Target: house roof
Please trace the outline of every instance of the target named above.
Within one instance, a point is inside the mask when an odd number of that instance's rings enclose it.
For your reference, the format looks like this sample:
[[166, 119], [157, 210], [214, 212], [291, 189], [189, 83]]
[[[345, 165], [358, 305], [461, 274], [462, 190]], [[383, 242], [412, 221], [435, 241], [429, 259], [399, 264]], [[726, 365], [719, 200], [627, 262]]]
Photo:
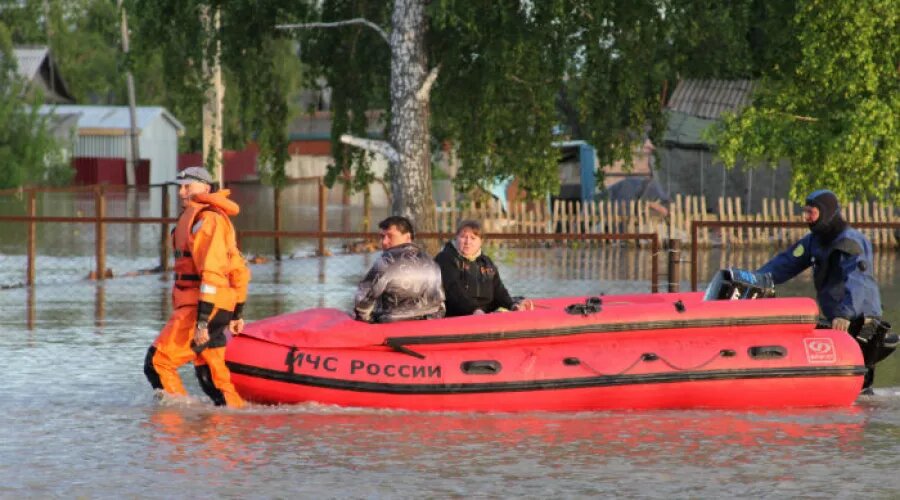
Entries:
[[[74, 114], [78, 115], [78, 134], [83, 136], [88, 135], [126, 135], [130, 129], [130, 115], [128, 106], [56, 105], [42, 105], [39, 112], [44, 115], [48, 114], [59, 115]], [[170, 113], [164, 107], [152, 106], [136, 107], [137, 129], [142, 130], [157, 118], [161, 117], [172, 125], [181, 136], [186, 128]]]
[[695, 80], [690, 79], [679, 81], [667, 105], [668, 122], [663, 141], [663, 145], [685, 148], [710, 149], [716, 146], [703, 136], [705, 131], [715, 124], [725, 112], [737, 112], [751, 103], [755, 82], [751, 80]]
[[670, 110], [705, 119], [717, 119], [725, 112], [736, 112], [750, 104], [754, 84], [753, 80], [695, 80], [690, 79], [680, 81], [676, 87], [666, 107]]
[[49, 50], [45, 47], [35, 47], [31, 48], [21, 47], [12, 49], [15, 57], [16, 57], [18, 70], [20, 75], [30, 80], [34, 78], [41, 64], [47, 56]]
[[12, 50], [17, 63], [18, 72], [31, 85], [38, 85], [46, 94], [46, 98], [48, 102], [71, 103], [76, 101], [70, 93], [50, 52], [46, 46], [35, 46], [33, 47], [17, 47]]

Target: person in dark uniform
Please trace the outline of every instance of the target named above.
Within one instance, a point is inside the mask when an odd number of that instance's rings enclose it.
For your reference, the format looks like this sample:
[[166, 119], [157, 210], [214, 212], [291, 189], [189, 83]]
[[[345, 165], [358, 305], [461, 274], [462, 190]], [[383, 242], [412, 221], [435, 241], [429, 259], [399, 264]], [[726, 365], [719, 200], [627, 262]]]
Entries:
[[842, 216], [839, 202], [835, 194], [828, 190], [816, 190], [806, 198], [802, 214], [811, 232], [761, 267], [757, 272], [770, 274], [775, 284], [782, 284], [812, 265], [817, 301], [822, 314], [833, 329], [844, 331], [856, 337], [862, 348], [868, 370], [863, 387], [863, 393], [870, 393], [874, 375], [874, 364], [893, 352], [896, 342], [896, 335], [890, 335], [889, 342], [884, 341], [890, 325], [881, 321], [882, 309], [879, 290], [873, 274], [873, 255], [872, 244], [863, 234], [851, 227]]

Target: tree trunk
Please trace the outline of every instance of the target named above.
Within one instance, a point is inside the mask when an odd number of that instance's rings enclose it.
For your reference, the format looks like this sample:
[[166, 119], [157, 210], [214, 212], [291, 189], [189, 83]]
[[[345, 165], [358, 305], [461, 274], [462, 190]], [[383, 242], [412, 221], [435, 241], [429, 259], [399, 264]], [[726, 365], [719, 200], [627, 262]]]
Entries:
[[[126, 86], [128, 95], [130, 124], [129, 145], [129, 151], [125, 154], [126, 164], [126, 184], [130, 186], [136, 185], [136, 177], [135, 170], [140, 161], [139, 144], [139, 139], [137, 129], [136, 104], [135, 89], [133, 75], [129, 67], [126, 72]], [[125, 8], [123, 4], [123, 0], [118, 0], [118, 7], [121, 12], [121, 20], [120, 25], [122, 41], [122, 51], [125, 58], [129, 58], [129, 32], [127, 22], [127, 16]], [[130, 211], [128, 211], [129, 216], [137, 216]], [[133, 190], [129, 189], [127, 192], [132, 195]]]
[[[222, 80], [221, 55], [221, 43], [217, 38], [214, 46], [209, 49], [212, 53], [204, 53], [202, 68], [203, 75], [208, 85], [205, 94], [205, 98], [202, 113], [202, 150], [203, 166], [207, 168], [212, 167], [212, 174], [216, 178], [220, 188], [224, 186], [223, 160], [222, 156], [223, 136], [223, 103], [225, 89]], [[212, 14], [209, 6], [203, 6], [201, 10], [201, 19], [209, 37], [218, 37], [217, 33], [220, 27], [220, 12], [217, 7]]]
[[430, 116], [430, 91], [420, 92], [429, 76], [425, 46], [426, 29], [425, 0], [395, 0], [392, 16], [392, 30], [390, 34], [391, 62], [391, 119], [389, 139], [398, 154], [396, 159], [390, 161], [393, 214], [405, 216], [414, 222], [417, 232], [433, 232], [435, 228], [435, 209], [431, 178], [431, 160], [429, 134]]

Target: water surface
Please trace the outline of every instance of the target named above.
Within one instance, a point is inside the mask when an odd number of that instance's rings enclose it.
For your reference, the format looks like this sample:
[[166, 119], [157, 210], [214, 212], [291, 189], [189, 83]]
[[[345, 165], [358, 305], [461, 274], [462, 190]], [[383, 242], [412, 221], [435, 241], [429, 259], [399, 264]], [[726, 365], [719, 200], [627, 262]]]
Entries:
[[[75, 278], [44, 277], [37, 287], [0, 290], [0, 430], [0, 497], [171, 498], [217, 496], [229, 498], [342, 497], [359, 498], [426, 497], [727, 497], [890, 498], [900, 489], [900, 380], [895, 357], [878, 370], [876, 396], [860, 400], [851, 408], [757, 412], [689, 411], [492, 414], [432, 413], [345, 409], [312, 405], [289, 407], [254, 406], [242, 412], [216, 408], [200, 397], [185, 402], [155, 399], [141, 371], [145, 352], [170, 313], [169, 286], [157, 275], [125, 277], [98, 283], [80, 279], [81, 261], [59, 258], [57, 264]], [[532, 296], [649, 292], [647, 251], [582, 249], [492, 249], [511, 292]], [[301, 258], [253, 266], [249, 319], [310, 307], [348, 307], [355, 287], [374, 255], [340, 255], [328, 258]], [[898, 287], [882, 279], [889, 319], [897, 323]], [[807, 276], [779, 291], [788, 295], [810, 294], [812, 286]], [[181, 372], [191, 394], [202, 395], [187, 367]], [[706, 257], [704, 275], [721, 264], [719, 254]], [[734, 262], [758, 258], [733, 254], [724, 257]]]

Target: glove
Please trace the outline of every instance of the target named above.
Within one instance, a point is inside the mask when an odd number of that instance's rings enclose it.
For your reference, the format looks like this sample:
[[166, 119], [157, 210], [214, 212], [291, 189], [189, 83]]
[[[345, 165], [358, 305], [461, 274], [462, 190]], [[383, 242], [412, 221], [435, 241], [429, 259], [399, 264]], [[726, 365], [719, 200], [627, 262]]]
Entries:
[[832, 320], [831, 329], [847, 332], [849, 330], [850, 322], [847, 318], [837, 317]]
[[528, 299], [523, 299], [513, 305], [512, 310], [517, 311], [529, 311], [534, 310], [534, 304], [532, 300]]

